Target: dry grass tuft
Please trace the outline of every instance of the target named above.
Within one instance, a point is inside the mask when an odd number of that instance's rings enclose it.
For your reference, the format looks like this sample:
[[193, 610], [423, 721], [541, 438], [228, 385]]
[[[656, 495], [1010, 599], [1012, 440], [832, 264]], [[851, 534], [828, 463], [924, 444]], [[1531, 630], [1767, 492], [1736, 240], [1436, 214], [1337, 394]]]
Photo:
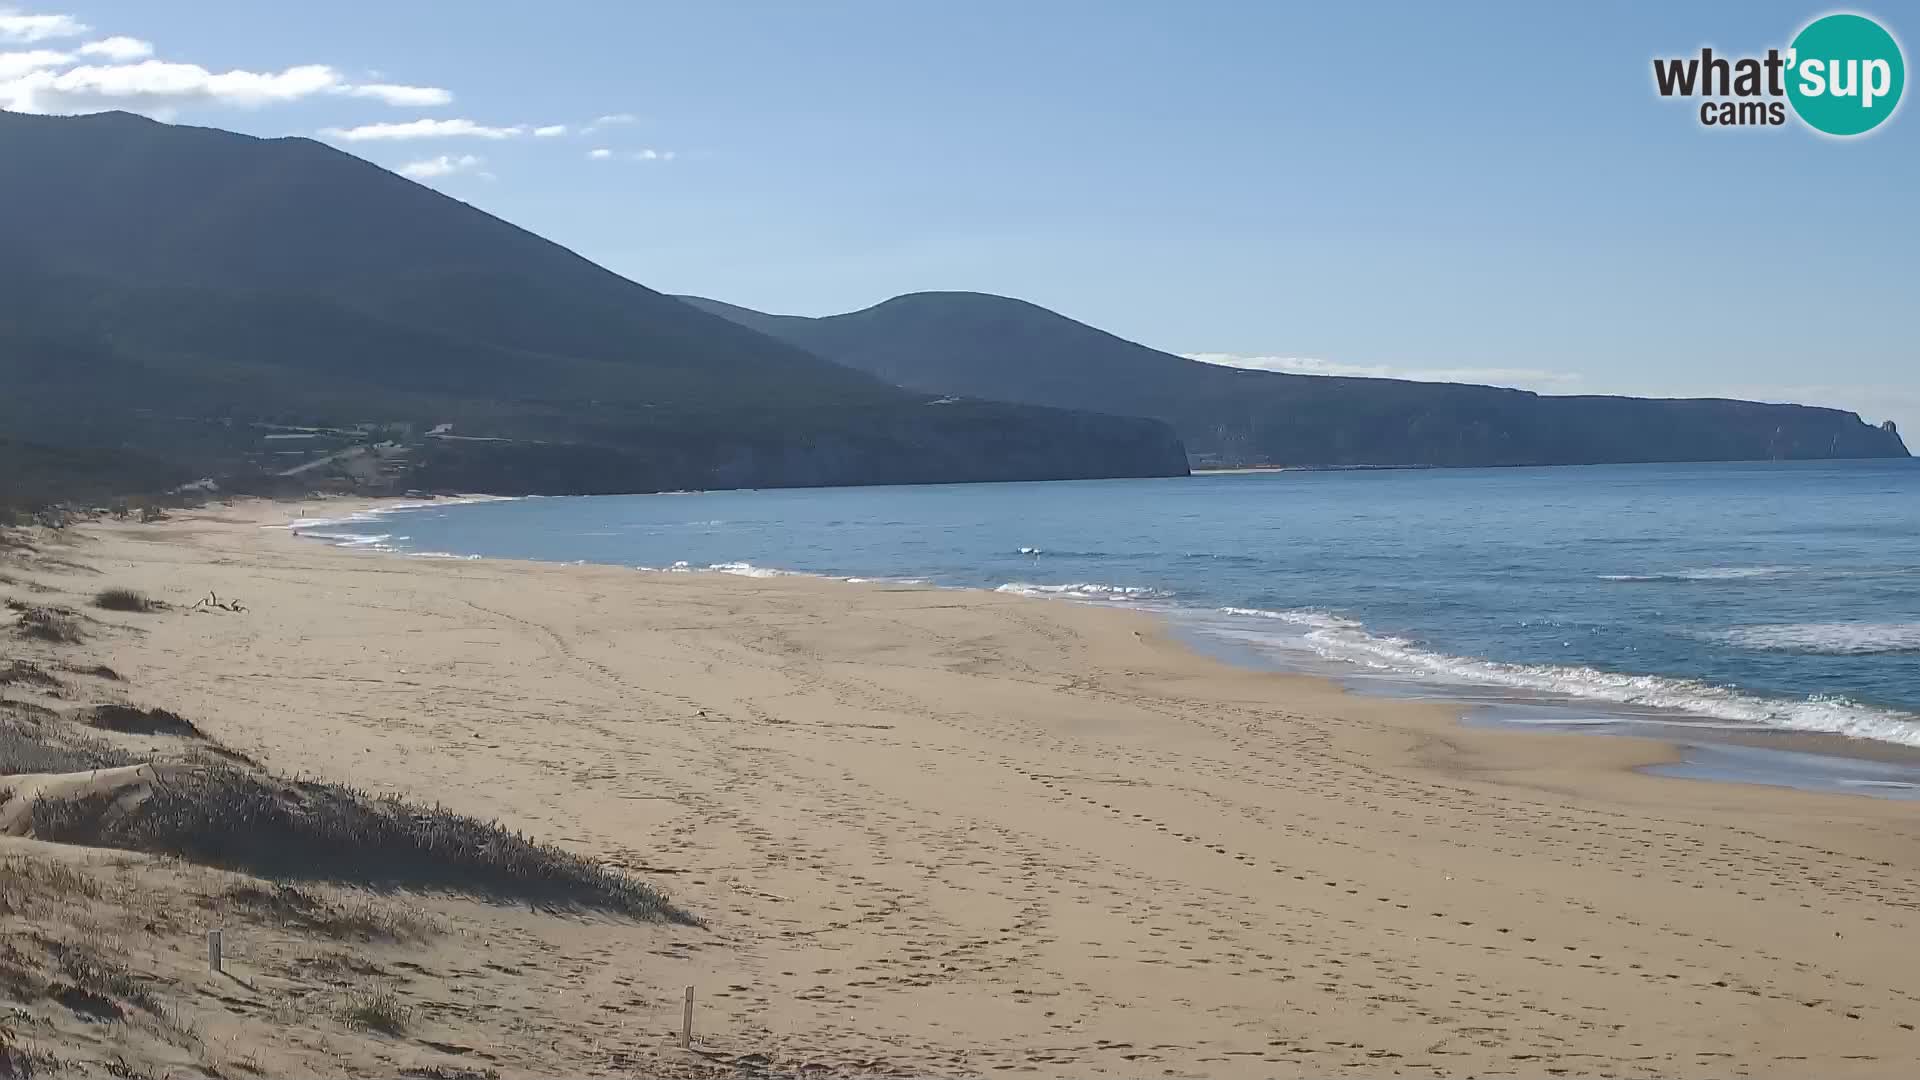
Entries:
[[[58, 738], [41, 725], [22, 723], [0, 715], [0, 775], [35, 773], [68, 773], [136, 764], [142, 760], [98, 740], [74, 737]], [[20, 703], [8, 703], [10, 708], [19, 708]]]
[[83, 773], [89, 769], [116, 769], [122, 765], [138, 765], [142, 759], [98, 741], [81, 738], [58, 740], [42, 730], [0, 719], [0, 775], [26, 773]]
[[164, 606], [148, 597], [144, 592], [124, 587], [115, 587], [102, 590], [95, 594], [93, 602], [97, 607], [108, 610], [131, 612], [147, 612], [157, 610]]
[[65, 1064], [56, 1055], [21, 1044], [11, 1028], [0, 1023], [0, 1080], [33, 1080], [38, 1077], [64, 1075], [66, 1071]]
[[193, 723], [173, 712], [163, 709], [145, 709], [121, 704], [105, 704], [93, 708], [87, 716], [88, 726], [121, 733], [145, 735], [173, 735], [201, 739], [204, 735]]
[[440, 932], [439, 924], [423, 911], [403, 905], [382, 903], [360, 896], [342, 902], [330, 901], [284, 883], [270, 889], [245, 883], [227, 889], [218, 899], [265, 922], [334, 939], [401, 941], [422, 941]]
[[78, 614], [70, 609], [50, 606], [18, 606], [16, 618], [16, 633], [23, 637], [58, 644], [73, 644], [81, 642], [86, 637], [80, 626]]
[[349, 989], [344, 996], [340, 1011], [341, 1019], [352, 1027], [396, 1036], [403, 1033], [413, 1014], [413, 1008], [401, 1000], [397, 992], [389, 985], [370, 983]]
[[58, 690], [61, 684], [58, 678], [32, 662], [15, 659], [0, 665], [0, 686], [18, 685], [43, 690]]
[[128, 968], [92, 942], [49, 942], [48, 947], [58, 968], [75, 986], [94, 995], [126, 1002], [153, 1016], [166, 1016], [163, 1007], [146, 986], [135, 977]]
[[100, 886], [91, 877], [62, 862], [14, 855], [0, 861], [0, 914], [19, 915], [49, 904], [71, 907], [78, 901], [93, 901], [101, 898]]
[[24, 935], [10, 935], [0, 939], [0, 990], [13, 999], [20, 1001], [32, 1001], [43, 995], [45, 988], [45, 983], [38, 973], [38, 965], [22, 951], [16, 937], [24, 939]]

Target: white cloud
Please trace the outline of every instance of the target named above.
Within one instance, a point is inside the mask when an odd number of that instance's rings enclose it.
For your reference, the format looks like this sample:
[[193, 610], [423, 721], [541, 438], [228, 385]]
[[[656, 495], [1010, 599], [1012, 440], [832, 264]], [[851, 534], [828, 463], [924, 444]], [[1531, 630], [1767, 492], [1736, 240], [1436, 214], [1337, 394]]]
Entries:
[[338, 73], [326, 65], [300, 65], [277, 72], [228, 71], [217, 74], [197, 65], [149, 60], [134, 64], [78, 67], [62, 72], [39, 70], [0, 84], [0, 107], [32, 113], [76, 113], [121, 107], [139, 110], [163, 110], [191, 104], [217, 104], [250, 107], [287, 103], [342, 86]]
[[0, 84], [33, 71], [64, 66], [74, 59], [72, 54], [43, 49], [0, 53]]
[[[0, 109], [36, 113], [85, 113], [117, 108], [168, 116], [179, 107], [202, 104], [253, 107], [291, 102], [321, 93], [377, 100], [396, 107], [424, 107], [451, 104], [454, 94], [443, 88], [384, 83], [352, 84], [328, 65], [309, 64], [262, 72], [239, 69], [216, 73], [196, 64], [153, 61], [154, 44], [131, 36], [116, 35], [86, 42], [71, 53], [46, 49], [0, 52]], [[0, 45], [80, 36], [90, 33], [89, 27], [68, 15], [26, 15], [0, 6]], [[68, 68], [83, 56], [94, 62]]]
[[388, 105], [399, 107], [432, 107], [450, 104], [454, 99], [454, 95], [446, 89], [435, 87], [421, 87], [391, 84], [365, 84], [341, 88], [338, 92], [347, 96], [378, 99]]
[[610, 160], [616, 158], [637, 161], [672, 161], [679, 155], [676, 151], [647, 149], [623, 152], [617, 152], [609, 148], [595, 148], [587, 153], [588, 158], [594, 160]]
[[88, 33], [91, 28], [68, 15], [44, 15], [22, 14], [11, 8], [0, 8], [0, 42], [34, 43], [39, 41], [78, 36]]
[[533, 129], [533, 135], [537, 137], [555, 137], [567, 135], [569, 128], [564, 123], [537, 127]]
[[114, 62], [126, 62], [143, 59], [153, 55], [154, 47], [150, 42], [126, 36], [113, 36], [108, 38], [83, 44], [78, 51], [83, 55], [103, 57]]
[[1578, 374], [1536, 369], [1504, 368], [1403, 368], [1386, 365], [1360, 365], [1307, 357], [1263, 356], [1220, 353], [1188, 353], [1186, 358], [1223, 366], [1296, 374], [1398, 379], [1425, 382], [1473, 383], [1565, 392], [1577, 391], [1584, 378]]
[[484, 163], [484, 158], [472, 155], [440, 155], [433, 158], [412, 162], [402, 166], [398, 171], [403, 175], [418, 180], [436, 178], [476, 169]]
[[581, 129], [583, 134], [592, 134], [610, 126], [629, 124], [637, 122], [637, 117], [630, 113], [603, 114]]
[[351, 128], [328, 128], [321, 131], [323, 136], [349, 142], [370, 141], [395, 141], [455, 137], [474, 137], [495, 140], [517, 137], [527, 132], [526, 126], [496, 127], [481, 125], [467, 119], [451, 119], [443, 120], [422, 119], [408, 122], [367, 124]]

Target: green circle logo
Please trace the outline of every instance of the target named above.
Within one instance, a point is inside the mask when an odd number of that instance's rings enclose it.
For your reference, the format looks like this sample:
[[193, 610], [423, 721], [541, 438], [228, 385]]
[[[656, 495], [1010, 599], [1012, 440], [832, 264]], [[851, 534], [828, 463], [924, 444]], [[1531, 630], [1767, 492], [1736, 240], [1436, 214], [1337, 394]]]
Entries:
[[1895, 112], [1904, 86], [1904, 58], [1894, 37], [1874, 20], [1856, 14], [1831, 14], [1809, 23], [1791, 42], [1787, 95], [1798, 117], [1817, 130], [1833, 136], [1854, 136], [1872, 130]]

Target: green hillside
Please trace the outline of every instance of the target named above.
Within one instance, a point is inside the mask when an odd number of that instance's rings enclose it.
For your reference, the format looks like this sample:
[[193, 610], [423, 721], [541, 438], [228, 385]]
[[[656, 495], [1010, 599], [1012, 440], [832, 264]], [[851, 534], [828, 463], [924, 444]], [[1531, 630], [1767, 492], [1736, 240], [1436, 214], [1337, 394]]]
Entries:
[[514, 465], [520, 455], [573, 461], [570, 488], [611, 491], [774, 483], [820, 484], [1167, 474], [1185, 471], [1179, 442], [1159, 423], [970, 401], [949, 407], [709, 314], [627, 280], [535, 235], [338, 150], [301, 138], [267, 140], [113, 114], [65, 118], [0, 113], [0, 233], [8, 240], [0, 281], [0, 435], [49, 447], [114, 448], [196, 472], [262, 468], [254, 424], [436, 428], [511, 443], [424, 443], [415, 484], [452, 477], [485, 491], [550, 471]]

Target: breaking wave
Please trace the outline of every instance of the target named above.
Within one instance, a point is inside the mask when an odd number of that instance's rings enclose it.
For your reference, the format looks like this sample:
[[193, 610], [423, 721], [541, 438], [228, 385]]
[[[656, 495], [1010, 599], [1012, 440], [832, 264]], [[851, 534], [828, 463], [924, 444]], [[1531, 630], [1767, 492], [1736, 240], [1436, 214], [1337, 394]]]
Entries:
[[812, 576], [793, 571], [762, 567], [750, 563], [737, 561], [711, 564], [705, 568], [710, 571], [754, 578], [763, 578], [783, 576]]
[[997, 587], [996, 592], [1025, 596], [1112, 601], [1149, 601], [1170, 599], [1174, 594], [1168, 590], [1142, 586], [1129, 586], [1095, 583], [1051, 584], [1037, 584], [1022, 582], [1010, 582]]
[[1644, 574], [1614, 574], [1598, 575], [1599, 580], [1622, 583], [1724, 582], [1741, 581], [1772, 577], [1793, 572], [1794, 567], [1780, 566], [1757, 566], [1753, 567], [1713, 567]]
[[[1815, 695], [1804, 699], [1768, 698], [1700, 680], [1613, 672], [1582, 666], [1510, 663], [1449, 655], [1428, 650], [1408, 639], [1368, 633], [1360, 622], [1323, 612], [1222, 608], [1223, 614], [1283, 622], [1298, 631], [1266, 636], [1276, 648], [1306, 648], [1324, 659], [1344, 661], [1379, 671], [1456, 684], [1502, 687], [1561, 697], [1664, 710], [1758, 726], [1838, 734], [1920, 747], [1920, 715], [1865, 705], [1840, 696]], [[1920, 625], [1906, 628], [1920, 640]], [[1816, 633], [1809, 638], [1839, 644]]]

